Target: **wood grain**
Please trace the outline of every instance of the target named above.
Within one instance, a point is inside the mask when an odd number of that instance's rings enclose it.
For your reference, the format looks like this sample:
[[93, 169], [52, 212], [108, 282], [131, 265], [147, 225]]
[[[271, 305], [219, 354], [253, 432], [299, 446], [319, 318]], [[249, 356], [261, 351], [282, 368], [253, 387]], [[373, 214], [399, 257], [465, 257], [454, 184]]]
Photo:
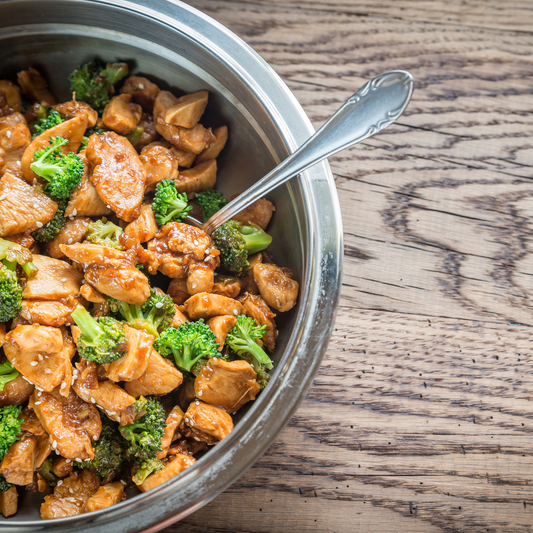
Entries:
[[189, 2], [229, 27], [260, 53], [284, 79], [317, 127], [368, 78], [391, 68], [408, 69], [416, 79], [414, 98], [398, 124], [360, 146], [341, 153], [330, 161], [339, 191], [345, 231], [345, 270], [341, 309], [326, 359], [304, 403], [268, 453], [233, 486], [203, 509], [166, 531], [173, 532], [384, 532], [528, 532], [533, 530], [532, 453], [533, 411], [532, 349], [533, 203], [533, 5], [529, 2], [424, 1], [325, 1], [268, 0], [247, 1], [197, 0]]

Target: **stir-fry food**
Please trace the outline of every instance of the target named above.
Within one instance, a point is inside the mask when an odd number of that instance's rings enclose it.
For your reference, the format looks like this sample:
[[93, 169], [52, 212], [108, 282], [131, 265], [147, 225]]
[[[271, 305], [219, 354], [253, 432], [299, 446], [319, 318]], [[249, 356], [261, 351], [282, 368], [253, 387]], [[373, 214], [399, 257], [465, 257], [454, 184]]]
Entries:
[[45, 519], [71, 516], [109, 507], [127, 498], [128, 488], [147, 492], [189, 468], [211, 446], [228, 436], [234, 427], [233, 416], [267, 386], [277, 337], [276, 313], [289, 311], [296, 303], [299, 286], [292, 271], [274, 264], [268, 249], [273, 238], [266, 231], [275, 207], [269, 200], [261, 199], [210, 235], [185, 222], [188, 214], [205, 221], [229, 201], [216, 189], [217, 158], [227, 142], [227, 127], [208, 128], [200, 122], [210, 95], [204, 90], [178, 97], [141, 76], [129, 76], [127, 63], [103, 64], [96, 61], [76, 68], [70, 77], [71, 100], [58, 104], [41, 73], [32, 68], [18, 74], [18, 83], [0, 79], [0, 512], [6, 517], [17, 513], [18, 491], [24, 489], [44, 494], [40, 512]]

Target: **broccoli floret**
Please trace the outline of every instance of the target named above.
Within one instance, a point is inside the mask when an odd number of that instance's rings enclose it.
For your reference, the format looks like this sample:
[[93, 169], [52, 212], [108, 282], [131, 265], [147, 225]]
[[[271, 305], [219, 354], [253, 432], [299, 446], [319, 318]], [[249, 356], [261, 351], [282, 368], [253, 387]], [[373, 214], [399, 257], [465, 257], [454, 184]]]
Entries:
[[16, 273], [5, 266], [4, 264], [0, 263], [0, 323], [6, 322], [16, 317], [22, 309], [22, 289], [18, 281]]
[[79, 150], [79, 152], [86, 149], [91, 135], [96, 134], [100, 135], [106, 132], [105, 131], [105, 130], [97, 126], [96, 126], [89, 128], [85, 131], [85, 135], [82, 137], [82, 141]]
[[237, 323], [228, 334], [226, 338], [226, 344], [236, 353], [241, 357], [251, 355], [256, 362], [260, 365], [264, 365], [267, 369], [273, 369], [273, 364], [269, 357], [256, 341], [264, 336], [266, 332], [266, 326], [258, 326], [253, 318], [241, 315], [237, 317]]
[[140, 408], [145, 414], [132, 424], [119, 427], [120, 434], [128, 441], [127, 455], [131, 458], [138, 464], [156, 458], [156, 452], [161, 450], [161, 442], [164, 432], [166, 417], [165, 411], [159, 399], [155, 397], [149, 397], [145, 398], [141, 397], [136, 401], [140, 403]]
[[32, 237], [39, 242], [48, 242], [54, 239], [60, 232], [65, 225], [66, 219], [64, 215], [68, 204], [68, 199], [57, 199], [58, 208], [53, 218], [40, 228], [32, 232]]
[[106, 364], [110, 363], [122, 357], [125, 353], [125, 336], [123, 324], [116, 320], [110, 317], [99, 317], [96, 321], [83, 306], [78, 306], [71, 314], [72, 318], [76, 324], [81, 330], [81, 335], [77, 341], [78, 352], [83, 357], [89, 361], [93, 361], [97, 363]]
[[33, 126], [34, 135], [31, 137], [34, 138], [41, 134], [45, 131], [65, 121], [61, 118], [61, 116], [56, 110], [49, 108], [45, 117], [40, 118], [38, 123]]
[[150, 475], [159, 471], [163, 469], [164, 467], [163, 463], [157, 458], [152, 458], [154, 459], [149, 459], [140, 463], [140, 467], [132, 477], [132, 481], [137, 485], [142, 484], [146, 478]]
[[217, 348], [216, 338], [214, 334], [204, 321], [201, 319], [196, 322], [187, 322], [181, 325], [177, 328], [171, 327], [162, 332], [154, 343], [154, 348], [163, 356], [168, 357], [173, 355], [176, 366], [190, 373], [192, 367], [203, 358], [217, 357], [219, 355]]
[[72, 191], [78, 187], [80, 183], [85, 169], [84, 164], [80, 157], [70, 151], [66, 156], [61, 150], [61, 146], [68, 144], [68, 140], [58, 136], [51, 138], [49, 142], [52, 146], [35, 151], [34, 162], [29, 166], [36, 174], [47, 181], [44, 191], [55, 199], [67, 199]]
[[213, 232], [212, 236], [214, 244], [220, 252], [221, 267], [227, 272], [239, 275], [246, 275], [247, 271], [249, 267], [248, 256], [265, 249], [270, 245], [273, 238], [256, 225], [245, 225], [238, 221], [230, 220], [219, 227]]
[[21, 426], [24, 420], [18, 418], [22, 407], [9, 405], [9, 406], [0, 407], [0, 460], [3, 458], [12, 444], [20, 439], [19, 434], [21, 430]]
[[133, 147], [136, 147], [138, 143], [139, 143], [144, 132], [144, 128], [141, 126], [137, 126], [132, 132], [126, 135], [126, 138], [129, 140]]
[[87, 103], [93, 108], [101, 113], [110, 100], [110, 95], [114, 94], [114, 85], [121, 79], [128, 74], [129, 70], [126, 63], [107, 64], [106, 68], [98, 61], [93, 61], [77, 67], [68, 78], [71, 83], [71, 92], [76, 94], [76, 99]]
[[194, 197], [196, 201], [202, 209], [203, 221], [206, 222], [210, 218], [223, 207], [228, 203], [228, 200], [219, 192], [215, 190], [208, 190], [198, 193], [196, 193]]
[[32, 261], [32, 255], [29, 249], [13, 242], [0, 238], [0, 261], [9, 269], [14, 271], [17, 264], [19, 264], [28, 278], [32, 278], [36, 274], [38, 269]]
[[6, 361], [0, 365], [0, 393], [4, 390], [5, 385], [19, 376], [19, 372], [14, 368], [10, 361]]
[[54, 474], [53, 469], [53, 460], [51, 456], [48, 456], [45, 460], [41, 466], [36, 471], [43, 476], [49, 484], [52, 487], [56, 486], [57, 482], [59, 478]]
[[172, 299], [169, 295], [163, 293], [159, 293], [152, 287], [149, 297], [144, 304], [140, 305], [129, 304], [115, 299], [109, 299], [110, 309], [115, 313], [120, 313], [132, 328], [143, 329], [155, 337], [159, 336], [159, 332], [167, 328], [174, 316], [176, 311]]
[[7, 481], [3, 475], [1, 473], [0, 476], [0, 492], [5, 492], [11, 488], [12, 484], [7, 482]]
[[124, 248], [120, 243], [118, 239], [122, 233], [123, 229], [108, 220], [104, 217], [100, 220], [98, 220], [89, 224], [86, 231], [86, 239], [95, 244], [98, 244], [103, 246], [115, 248], [122, 251]]
[[93, 471], [96, 475], [102, 479], [113, 471], [116, 473], [120, 471], [125, 460], [125, 443], [120, 434], [116, 425], [102, 417], [102, 430], [99, 438], [94, 447], [94, 458], [90, 460], [86, 460], [76, 464], [79, 468], [87, 468]]
[[193, 208], [187, 205], [187, 194], [177, 192], [175, 184], [172, 180], [163, 180], [156, 185], [156, 190], [152, 207], [157, 223], [161, 226], [174, 221], [178, 221], [186, 217], [188, 212]]

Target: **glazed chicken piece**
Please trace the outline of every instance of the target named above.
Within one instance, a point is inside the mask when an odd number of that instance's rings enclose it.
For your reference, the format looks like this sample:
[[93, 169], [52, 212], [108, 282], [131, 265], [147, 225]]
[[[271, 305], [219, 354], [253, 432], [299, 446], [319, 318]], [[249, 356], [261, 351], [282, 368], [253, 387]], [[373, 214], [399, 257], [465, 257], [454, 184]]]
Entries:
[[173, 301], [176, 305], [182, 305], [190, 296], [187, 291], [187, 280], [183, 278], [176, 278], [172, 279], [167, 290], [167, 294], [168, 294], [172, 297]]
[[124, 484], [120, 481], [117, 482], [109, 483], [99, 487], [96, 493], [88, 499], [86, 506], [86, 511], [90, 512], [110, 507], [128, 498], [124, 490]]
[[126, 381], [132, 381], [139, 378], [143, 375], [147, 368], [152, 348], [154, 337], [143, 330], [138, 330], [125, 325], [124, 328], [126, 340], [126, 352], [124, 356], [109, 364], [102, 365], [104, 371], [99, 374], [115, 382]]
[[184, 421], [188, 429], [185, 435], [207, 443], [215, 443], [226, 437], [233, 430], [233, 421], [230, 415], [223, 410], [219, 408], [197, 400], [191, 403], [184, 416]]
[[28, 432], [37, 437], [41, 436], [46, 435], [46, 433], [35, 413], [31, 408], [25, 407], [21, 412], [18, 419], [23, 419], [24, 421], [21, 426], [21, 430], [24, 432]]
[[236, 324], [236, 316], [232, 315], [224, 315], [222, 316], [217, 316], [212, 318], [207, 321], [207, 324], [211, 330], [215, 335], [218, 346], [217, 351], [222, 351], [227, 335]]
[[73, 470], [73, 464], [71, 460], [66, 459], [62, 457], [57, 457], [53, 463], [53, 472], [57, 477], [62, 478], [68, 476]]
[[38, 436], [36, 437], [37, 443], [37, 454], [35, 462], [35, 468], [38, 469], [42, 466], [44, 462], [53, 451], [52, 445], [49, 437], [47, 433], [43, 431], [43, 435]]
[[299, 289], [299, 283], [293, 279], [293, 272], [287, 269], [278, 267], [273, 264], [267, 264], [259, 263], [254, 266], [253, 273], [254, 279], [261, 295], [268, 305], [280, 312], [286, 312], [293, 308], [296, 303]]
[[108, 128], [122, 135], [127, 135], [134, 130], [141, 118], [142, 112], [141, 106], [132, 102], [132, 95], [124, 93], [112, 98], [103, 111], [102, 120], [103, 124]]
[[60, 518], [82, 514], [88, 511], [87, 506], [89, 500], [98, 490], [100, 483], [99, 479], [91, 472], [87, 469], [73, 471], [68, 478], [64, 479], [61, 484], [58, 483], [54, 489], [54, 493], [45, 497], [40, 509], [41, 514], [41, 518], [46, 519]]
[[63, 118], [67, 119], [67, 120], [83, 114], [87, 116], [88, 123], [86, 127], [91, 128], [96, 125], [98, 118], [98, 112], [85, 102], [74, 100], [63, 102], [52, 107], [61, 114]]
[[3, 116], [8, 116], [14, 112], [14, 110], [9, 104], [6, 97], [5, 93], [2, 91], [0, 91], [0, 117]]
[[101, 135], [94, 134], [90, 137], [86, 152], [87, 158], [92, 168], [91, 182], [95, 187], [100, 197], [116, 214], [120, 219], [130, 222], [136, 219], [140, 213], [140, 208], [143, 198], [146, 179], [146, 172], [136, 151], [127, 139], [113, 132], [107, 132]]
[[172, 456], [167, 464], [166, 464], [164, 469], [147, 477], [144, 482], [137, 487], [143, 492], [146, 492], [162, 484], [171, 479], [193, 465], [196, 461], [190, 454], [177, 454]]
[[86, 283], [81, 286], [80, 293], [83, 298], [89, 302], [94, 303], [101, 304], [105, 304], [107, 301], [106, 297], [97, 291], [90, 285], [90, 284]]
[[241, 282], [239, 278], [232, 276], [217, 275], [215, 278], [215, 282], [212, 291], [215, 294], [221, 295], [230, 298], [236, 298], [239, 294], [241, 290]]
[[194, 384], [195, 380], [191, 377], [186, 380], [183, 385], [178, 389], [176, 397], [179, 405], [182, 410], [186, 411], [191, 403], [195, 400], [195, 389]]
[[136, 420], [137, 412], [132, 407], [135, 402], [135, 398], [126, 393], [121, 387], [110, 381], [98, 381], [98, 374], [97, 365], [82, 358], [81, 362], [76, 364], [78, 376], [73, 384], [73, 388], [79, 397], [86, 402], [97, 405], [100, 409], [104, 410], [109, 418], [123, 425], [127, 425], [132, 423]]
[[220, 295], [208, 293], [199, 293], [188, 299], [184, 304], [186, 314], [193, 320], [197, 320], [202, 318], [206, 320], [216, 316], [223, 315], [237, 316], [245, 313], [243, 305], [237, 301]]
[[151, 205], [146, 204], [141, 206], [140, 215], [139, 217], [124, 228], [124, 235], [132, 238], [139, 244], [147, 242], [154, 238], [159, 229]]
[[0, 92], [3, 94], [8, 106], [15, 112], [19, 113], [21, 110], [21, 90], [16, 84], [11, 81], [7, 80], [0, 80]]
[[39, 72], [31, 67], [27, 70], [20, 71], [17, 75], [17, 79], [19, 86], [20, 86], [25, 97], [32, 102], [42, 103], [46, 103], [50, 105], [55, 105], [56, 101], [53, 95], [49, 91], [47, 82]]
[[170, 149], [171, 152], [175, 159], [177, 160], [179, 169], [183, 168], [187, 168], [191, 167], [195, 160], [196, 154], [182, 150], [173, 145], [169, 142], [165, 140], [160, 141], [162, 145]]
[[22, 300], [22, 309], [19, 315], [29, 322], [39, 324], [44, 326], [57, 327], [72, 325], [74, 323], [71, 317], [72, 311], [80, 304], [75, 298], [68, 298], [61, 301], [27, 300]]
[[35, 437], [31, 435], [23, 435], [21, 439], [10, 446], [0, 465], [0, 472], [9, 483], [23, 486], [32, 483], [35, 466], [35, 462], [37, 447], [37, 442]]
[[183, 419], [184, 415], [183, 411], [179, 406], [175, 406], [167, 416], [165, 423], [166, 425], [163, 436], [161, 440], [161, 450], [156, 452], [157, 459], [162, 459], [167, 456], [170, 446], [175, 439], [175, 435]]
[[188, 317], [177, 307], [179, 306], [174, 305], [175, 309], [175, 313], [169, 325], [176, 328], [180, 325], [185, 323], [188, 322]]
[[58, 207], [57, 203], [21, 179], [6, 172], [0, 179], [0, 225], [0, 238], [34, 231], [51, 220], [54, 216]]
[[64, 255], [59, 247], [62, 244], [73, 244], [82, 242], [85, 238], [87, 227], [92, 221], [92, 219], [88, 217], [75, 217], [67, 220], [65, 224], [56, 237], [45, 244], [47, 254], [54, 258], [59, 259], [63, 258]]
[[166, 110], [163, 118], [165, 123], [186, 128], [193, 128], [199, 121], [204, 112], [208, 102], [209, 93], [205, 90], [201, 90], [194, 93], [185, 95], [177, 99], [176, 103]]
[[259, 252], [248, 257], [248, 261], [250, 265], [247, 272], [246, 276], [240, 277], [239, 280], [241, 284], [241, 288], [242, 294], [246, 292], [255, 295], [259, 295], [259, 290], [254, 280], [253, 274], [253, 270], [256, 264], [262, 262], [263, 254]]
[[23, 290], [23, 296], [25, 299], [58, 300], [78, 296], [83, 275], [75, 268], [65, 261], [56, 259], [41, 255], [33, 254], [33, 261], [39, 270], [36, 275], [24, 283]]
[[11, 486], [7, 491], [3, 492], [0, 491], [0, 513], [6, 518], [13, 515], [17, 513], [18, 499], [18, 495], [17, 490], [15, 486]]
[[34, 160], [34, 154], [37, 150], [50, 147], [50, 142], [51, 137], [59, 136], [69, 140], [68, 144], [61, 146], [61, 151], [66, 154], [70, 152], [76, 153], [79, 149], [86, 129], [88, 124], [88, 119], [86, 114], [80, 114], [45, 131], [33, 139], [23, 154], [21, 161], [21, 166], [24, 177], [28, 182], [32, 183], [37, 176], [30, 167]]
[[183, 381], [183, 375], [172, 363], [164, 358], [156, 351], [152, 348], [146, 370], [140, 378], [125, 383], [124, 387], [128, 393], [136, 398], [140, 396], [155, 395], [159, 396], [167, 394], [179, 387]]
[[267, 325], [267, 332], [262, 338], [264, 345], [272, 352], [274, 351], [275, 343], [279, 333], [274, 319], [276, 315], [271, 310], [261, 296], [253, 295], [246, 293], [239, 299], [244, 308], [246, 316], [253, 318], [260, 326]]
[[[15, 368], [29, 381], [44, 391], [50, 392], [59, 386], [59, 393], [66, 398], [69, 394], [72, 378], [72, 371], [71, 360], [76, 351], [74, 343], [66, 331], [62, 332], [58, 329], [34, 324], [30, 326], [19, 325], [7, 335], [8, 342], [4, 347], [4, 353]], [[50, 334], [49, 330], [54, 331], [54, 335]]]
[[83, 401], [75, 392], [71, 390], [69, 396], [65, 398], [59, 394], [58, 388], [49, 393], [37, 391], [30, 397], [29, 405], [34, 411], [48, 435], [53, 448], [58, 451], [60, 455], [68, 459], [74, 460], [78, 458], [82, 460], [94, 458], [94, 451], [91, 443], [99, 439], [101, 428], [101, 420], [97, 409], [92, 405]]
[[107, 206], [100, 197], [96, 189], [90, 181], [91, 169], [86, 157], [86, 152], [82, 151], [78, 155], [83, 161], [85, 166], [85, 170], [79, 186], [70, 194], [69, 202], [65, 211], [65, 217], [83, 216], [98, 217], [111, 214], [111, 209]]
[[161, 138], [155, 127], [154, 119], [152, 114], [147, 113], [143, 113], [137, 127], [142, 129], [142, 133], [140, 138], [135, 147], [138, 151], [150, 144], [157, 141]]
[[85, 272], [85, 279], [99, 292], [130, 304], [143, 304], [149, 296], [150, 290], [148, 278], [135, 267], [135, 251], [129, 252], [120, 251], [116, 249], [88, 243], [83, 244], [65, 245], [60, 246], [61, 251], [70, 259], [82, 265]]
[[5, 385], [3, 390], [0, 394], [0, 407], [3, 407], [7, 405], [23, 405], [28, 400], [34, 389], [34, 385], [25, 380], [20, 374], [19, 376]]
[[204, 402], [222, 409], [229, 413], [235, 413], [247, 402], [253, 400], [260, 391], [260, 387], [256, 380], [257, 374], [251, 365], [243, 360], [227, 362], [218, 358], [212, 358], [202, 369], [195, 381], [195, 395]]
[[141, 149], [140, 158], [146, 172], [146, 191], [150, 191], [155, 190], [156, 184], [163, 180], [171, 179], [174, 180], [178, 178], [178, 161], [174, 156], [171, 150], [163, 145], [159, 142], [154, 142]]
[[199, 164], [190, 169], [179, 172], [178, 176], [174, 181], [178, 192], [190, 194], [211, 189], [215, 186], [217, 175], [217, 165], [216, 160], [213, 159]]
[[206, 129], [199, 123], [191, 128], [187, 128], [180, 126], [176, 126], [165, 122], [165, 117], [168, 110], [173, 106], [177, 104], [178, 100], [169, 91], [160, 91], [155, 100], [153, 113], [157, 131], [168, 141], [181, 150], [198, 154], [204, 150], [215, 138], [210, 128]]
[[31, 141], [31, 134], [28, 128], [25, 124], [18, 124], [13, 126], [4, 128], [0, 130], [0, 176], [7, 172], [18, 178], [24, 179], [21, 167], [21, 160], [24, 153]]
[[263, 198], [256, 201], [239, 213], [233, 217], [233, 219], [241, 222], [246, 225], [254, 224], [260, 227], [261, 229], [266, 230], [269, 223], [275, 210], [275, 206], [270, 201], [265, 198]]
[[215, 159], [220, 153], [224, 147], [227, 141], [228, 137], [228, 130], [227, 126], [222, 126], [213, 130], [213, 134], [216, 139], [204, 149], [201, 153], [196, 156], [194, 163], [198, 165], [202, 163], [211, 159]]
[[160, 90], [158, 86], [146, 78], [138, 76], [130, 76], [125, 82], [119, 93], [130, 94], [134, 102], [139, 105], [147, 112], [152, 112], [156, 98]]

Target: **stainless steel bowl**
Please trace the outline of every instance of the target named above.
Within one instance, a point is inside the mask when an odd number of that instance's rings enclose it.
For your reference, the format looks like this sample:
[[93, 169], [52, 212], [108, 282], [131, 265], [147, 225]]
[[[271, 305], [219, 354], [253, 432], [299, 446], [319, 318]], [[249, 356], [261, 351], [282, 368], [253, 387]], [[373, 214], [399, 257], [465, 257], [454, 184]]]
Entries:
[[[219, 160], [218, 188], [230, 195], [243, 190], [267, 172], [312, 134], [313, 128], [294, 96], [264, 60], [227, 29], [195, 9], [173, 0], [0, 0], [0, 78], [13, 77], [17, 71], [33, 65], [43, 71], [59, 100], [68, 98], [67, 76], [75, 66], [98, 56], [106, 61], [127, 60], [133, 72], [147, 75], [162, 87], [188, 92], [207, 87], [211, 95], [205, 125], [229, 125], [229, 142]], [[156, 531], [192, 513], [217, 495], [246, 471], [263, 453], [288, 421], [307, 391], [319, 366], [331, 334], [340, 293], [342, 260], [342, 233], [340, 212], [334, 183], [327, 163], [321, 163], [271, 194], [277, 210], [269, 230], [274, 238], [273, 254], [276, 262], [297, 272], [301, 285], [299, 304], [289, 313], [279, 316], [280, 334], [275, 359], [275, 370], [267, 389], [241, 414], [233, 432], [192, 467], [174, 479], [148, 493], [136, 496], [109, 509], [65, 519], [42, 521], [39, 515], [41, 496], [20, 489], [19, 511], [16, 516], [0, 522], [3, 532], [70, 531], [108, 532], [110, 525], [119, 532]]]

